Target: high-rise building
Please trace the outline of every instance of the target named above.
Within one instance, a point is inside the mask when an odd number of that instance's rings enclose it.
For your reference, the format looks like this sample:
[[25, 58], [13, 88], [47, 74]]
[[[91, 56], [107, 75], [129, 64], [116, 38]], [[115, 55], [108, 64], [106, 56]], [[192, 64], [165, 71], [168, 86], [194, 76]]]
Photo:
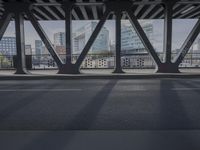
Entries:
[[[89, 39], [95, 28], [97, 24], [98, 23], [93, 21], [89, 23], [75, 31], [75, 33], [73, 35], [73, 53], [76, 54], [80, 53], [83, 49], [86, 44], [86, 43]], [[95, 53], [97, 53], [105, 51], [109, 51], [109, 30], [105, 27], [103, 27], [94, 43], [90, 50], [90, 52]]]
[[3, 37], [1, 41], [0, 42], [0, 52], [1, 54], [9, 56], [16, 55], [16, 38], [14, 37]]
[[65, 46], [65, 33], [63, 32], [57, 32], [59, 33], [55, 33], [54, 36], [54, 46]]
[[[121, 37], [121, 41], [122, 53], [128, 54], [133, 53], [142, 52], [146, 52], [144, 46], [139, 37], [130, 23], [131, 22], [125, 21], [122, 22]], [[153, 24], [149, 21], [140, 21], [141, 25], [147, 36], [152, 43], [153, 40]]]
[[38, 58], [39, 57], [43, 54], [43, 44], [41, 40], [35, 40], [35, 54]]
[[25, 45], [25, 54], [28, 55], [32, 55], [32, 49], [31, 45]]

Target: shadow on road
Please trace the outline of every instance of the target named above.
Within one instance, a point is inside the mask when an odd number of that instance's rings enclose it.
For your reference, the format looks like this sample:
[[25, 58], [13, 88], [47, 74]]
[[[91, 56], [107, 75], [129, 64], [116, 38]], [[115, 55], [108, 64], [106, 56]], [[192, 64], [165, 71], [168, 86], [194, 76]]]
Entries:
[[[165, 130], [160, 132], [155, 132], [155, 134], [152, 130], [152, 135], [150, 136], [149, 145], [150, 149], [156, 149], [169, 150], [167, 149], [176, 150], [187, 150], [189, 149], [196, 150], [200, 149], [195, 140], [195, 134], [191, 134], [187, 131], [192, 131], [194, 125], [193, 124], [186, 111], [184, 107], [183, 101], [180, 98], [176, 90], [169, 91], [174, 88], [175, 88], [176, 81], [170, 80], [164, 80], [166, 79], [162, 80], [161, 79], [160, 86], [160, 117], [158, 124], [157, 130]], [[165, 91], [168, 90], [168, 92]]]
[[[35, 92], [31, 93], [24, 93], [22, 92], [19, 96], [19, 97], [13, 97], [15, 102], [4, 108], [4, 107], [0, 109], [0, 129], [15, 130], [24, 130], [24, 126], [22, 125], [19, 127], [18, 127], [13, 124], [9, 124], [9, 126], [3, 126], [4, 123], [5, 125], [8, 119], [8, 118], [15, 114], [22, 109], [26, 109], [27, 106], [36, 101], [40, 100], [40, 98], [44, 95], [48, 93], [49, 92], [44, 92], [42, 91], [36, 94]], [[59, 84], [60, 83], [55, 83], [50, 86], [48, 85], [41, 85], [33, 88], [40, 89], [40, 87], [47, 88], [51, 90], [52, 89], [56, 88]], [[23, 97], [20, 97], [21, 95]], [[28, 128], [31, 129], [31, 128], [32, 127]], [[6, 94], [8, 94], [7, 92]], [[10, 94], [12, 94], [11, 92]], [[3, 105], [2, 103], [1, 105]], [[24, 113], [26, 113], [25, 111]], [[20, 120], [19, 121], [20, 123]]]
[[90, 129], [96, 118], [96, 117], [106, 101], [111, 92], [117, 83], [117, 80], [111, 80], [106, 84], [104, 86], [88, 104], [81, 110], [79, 112], [71, 121], [71, 122], [65, 125], [65, 129], [74, 130], [86, 130]]

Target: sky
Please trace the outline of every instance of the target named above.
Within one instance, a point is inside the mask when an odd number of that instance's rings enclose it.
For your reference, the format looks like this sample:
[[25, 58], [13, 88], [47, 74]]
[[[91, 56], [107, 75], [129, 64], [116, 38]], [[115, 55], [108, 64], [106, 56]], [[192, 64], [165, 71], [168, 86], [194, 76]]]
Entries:
[[[172, 46], [173, 50], [175, 49], [179, 49], [197, 21], [196, 19], [188, 19], [186, 20], [176, 19], [174, 20], [173, 21], [173, 31]], [[164, 21], [162, 20], [156, 19], [158, 20], [151, 20], [153, 24], [154, 32], [154, 43], [153, 45], [156, 50], [160, 52], [163, 51], [163, 39], [164, 25]], [[64, 32], [65, 24], [64, 26], [64, 21], [41, 21], [40, 23], [46, 33], [52, 42], [53, 44], [53, 34], [57, 32]], [[39, 40], [40, 39], [36, 32], [30, 23], [31, 22], [25, 21], [25, 43], [27, 44], [31, 44], [34, 49], [34, 44], [35, 40]], [[110, 41], [114, 42], [115, 38], [115, 22], [110, 20], [106, 22], [105, 26], [110, 32]], [[14, 22], [11, 22], [8, 27], [4, 36], [15, 36], [15, 29]], [[88, 23], [90, 21], [73, 21], [72, 24], [72, 32]]]

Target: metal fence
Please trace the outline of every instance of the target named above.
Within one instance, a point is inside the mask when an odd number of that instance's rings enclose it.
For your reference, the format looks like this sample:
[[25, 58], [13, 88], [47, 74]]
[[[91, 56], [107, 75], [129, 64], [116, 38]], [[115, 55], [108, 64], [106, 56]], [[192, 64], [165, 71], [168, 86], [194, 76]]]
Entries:
[[[151, 69], [155, 68], [155, 64], [152, 59], [150, 55], [146, 53], [139, 53], [137, 54], [125, 55], [125, 54], [121, 56], [122, 63], [122, 67], [128, 69]], [[88, 54], [86, 58], [82, 64], [81, 69], [109, 69], [114, 68], [115, 64], [115, 56], [112, 54]], [[32, 60], [28, 60], [29, 66], [31, 65], [30, 69], [36, 69], [34, 70], [41, 69], [57, 69], [57, 66], [55, 62], [52, 57], [48, 54], [43, 54], [45, 55], [32, 55], [28, 58]], [[180, 65], [180, 68], [196, 68], [200, 67], [200, 53], [188, 53], [184, 60]], [[12, 55], [3, 55], [1, 56], [0, 57], [0, 69], [14, 69], [14, 65], [15, 63]], [[75, 63], [79, 56], [80, 55], [73, 55], [72, 58], [72, 62]], [[66, 55], [60, 55], [60, 56], [64, 63], [67, 57]], [[158, 54], [162, 61], [163, 55], [164, 54], [160, 53]], [[173, 54], [173, 58], [174, 57], [178, 54]]]

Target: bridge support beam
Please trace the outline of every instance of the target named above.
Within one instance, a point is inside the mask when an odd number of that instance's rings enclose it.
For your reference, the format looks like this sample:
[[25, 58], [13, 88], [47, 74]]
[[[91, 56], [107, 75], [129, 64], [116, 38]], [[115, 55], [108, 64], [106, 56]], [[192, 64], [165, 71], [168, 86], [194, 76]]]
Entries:
[[179, 69], [179, 65], [172, 62], [172, 34], [173, 12], [173, 7], [176, 2], [177, 1], [171, 1], [165, 0], [164, 3], [165, 10], [164, 15], [164, 62], [163, 62], [160, 64], [158, 64], [156, 72], [159, 73], [180, 73]]
[[174, 63], [163, 63], [159, 65], [158, 65], [156, 69], [156, 73], [180, 73], [179, 69], [179, 65], [178, 65]]
[[79, 67], [77, 65], [73, 64], [72, 63], [72, 16], [71, 12], [73, 7], [73, 3], [71, 2], [66, 2], [62, 5], [64, 12], [65, 10], [65, 32], [66, 36], [65, 34], [66, 39], [65, 37], [66, 53], [66, 60], [65, 64], [62, 65], [59, 69], [58, 74], [80, 74]]
[[113, 73], [124, 73], [122, 69], [121, 62], [121, 17], [122, 13], [121, 10], [117, 10], [115, 11], [116, 21], [116, 46], [115, 61], [115, 69]]
[[25, 50], [25, 45], [24, 24], [24, 17], [22, 13], [21, 12], [17, 12], [19, 13], [15, 14], [15, 21], [16, 37], [16, 43], [17, 51], [16, 66], [16, 70], [15, 74], [28, 74], [28, 72], [26, 68]]
[[45, 45], [47, 49], [56, 63], [59, 69], [62, 68], [63, 64], [62, 61], [57, 53], [54, 48], [51, 42], [46, 34], [39, 23], [35, 17], [32, 13], [31, 10], [27, 10], [26, 13], [26, 14], [30, 20], [30, 21], [32, 24], [34, 28], [38, 34]]
[[146, 49], [150, 55], [157, 66], [157, 67], [161, 65], [162, 63], [150, 41], [145, 33], [136, 17], [133, 13], [131, 9], [129, 8], [127, 11], [127, 15], [130, 21], [136, 32], [143, 44]]
[[12, 13], [5, 11], [1, 19], [0, 20], [0, 40], [1, 40], [9, 24], [11, 19], [12, 19], [13, 15]]
[[181, 63], [182, 63], [182, 62], [189, 51], [196, 38], [197, 38], [200, 32], [200, 19], [199, 19], [190, 33], [182, 46], [180, 50], [180, 52], [176, 58], [174, 60], [175, 64], [178, 65]]
[[176, 64], [172, 62], [172, 29], [173, 18], [172, 20], [173, 14], [173, 7], [175, 3], [175, 1], [171, 2], [166, 0], [167, 1], [164, 1], [165, 12], [164, 17], [164, 61], [163, 63], [158, 65], [157, 68], [156, 72], [159, 73], [180, 73], [179, 69], [179, 65]]
[[95, 41], [101, 30], [105, 23], [107, 19], [110, 15], [111, 11], [110, 9], [106, 9], [106, 11], [105, 11], [103, 16], [100, 20], [92, 34], [85, 46], [76, 63], [75, 62], [76, 67], [80, 68], [82, 63], [84, 60], [90, 49], [92, 45]]

